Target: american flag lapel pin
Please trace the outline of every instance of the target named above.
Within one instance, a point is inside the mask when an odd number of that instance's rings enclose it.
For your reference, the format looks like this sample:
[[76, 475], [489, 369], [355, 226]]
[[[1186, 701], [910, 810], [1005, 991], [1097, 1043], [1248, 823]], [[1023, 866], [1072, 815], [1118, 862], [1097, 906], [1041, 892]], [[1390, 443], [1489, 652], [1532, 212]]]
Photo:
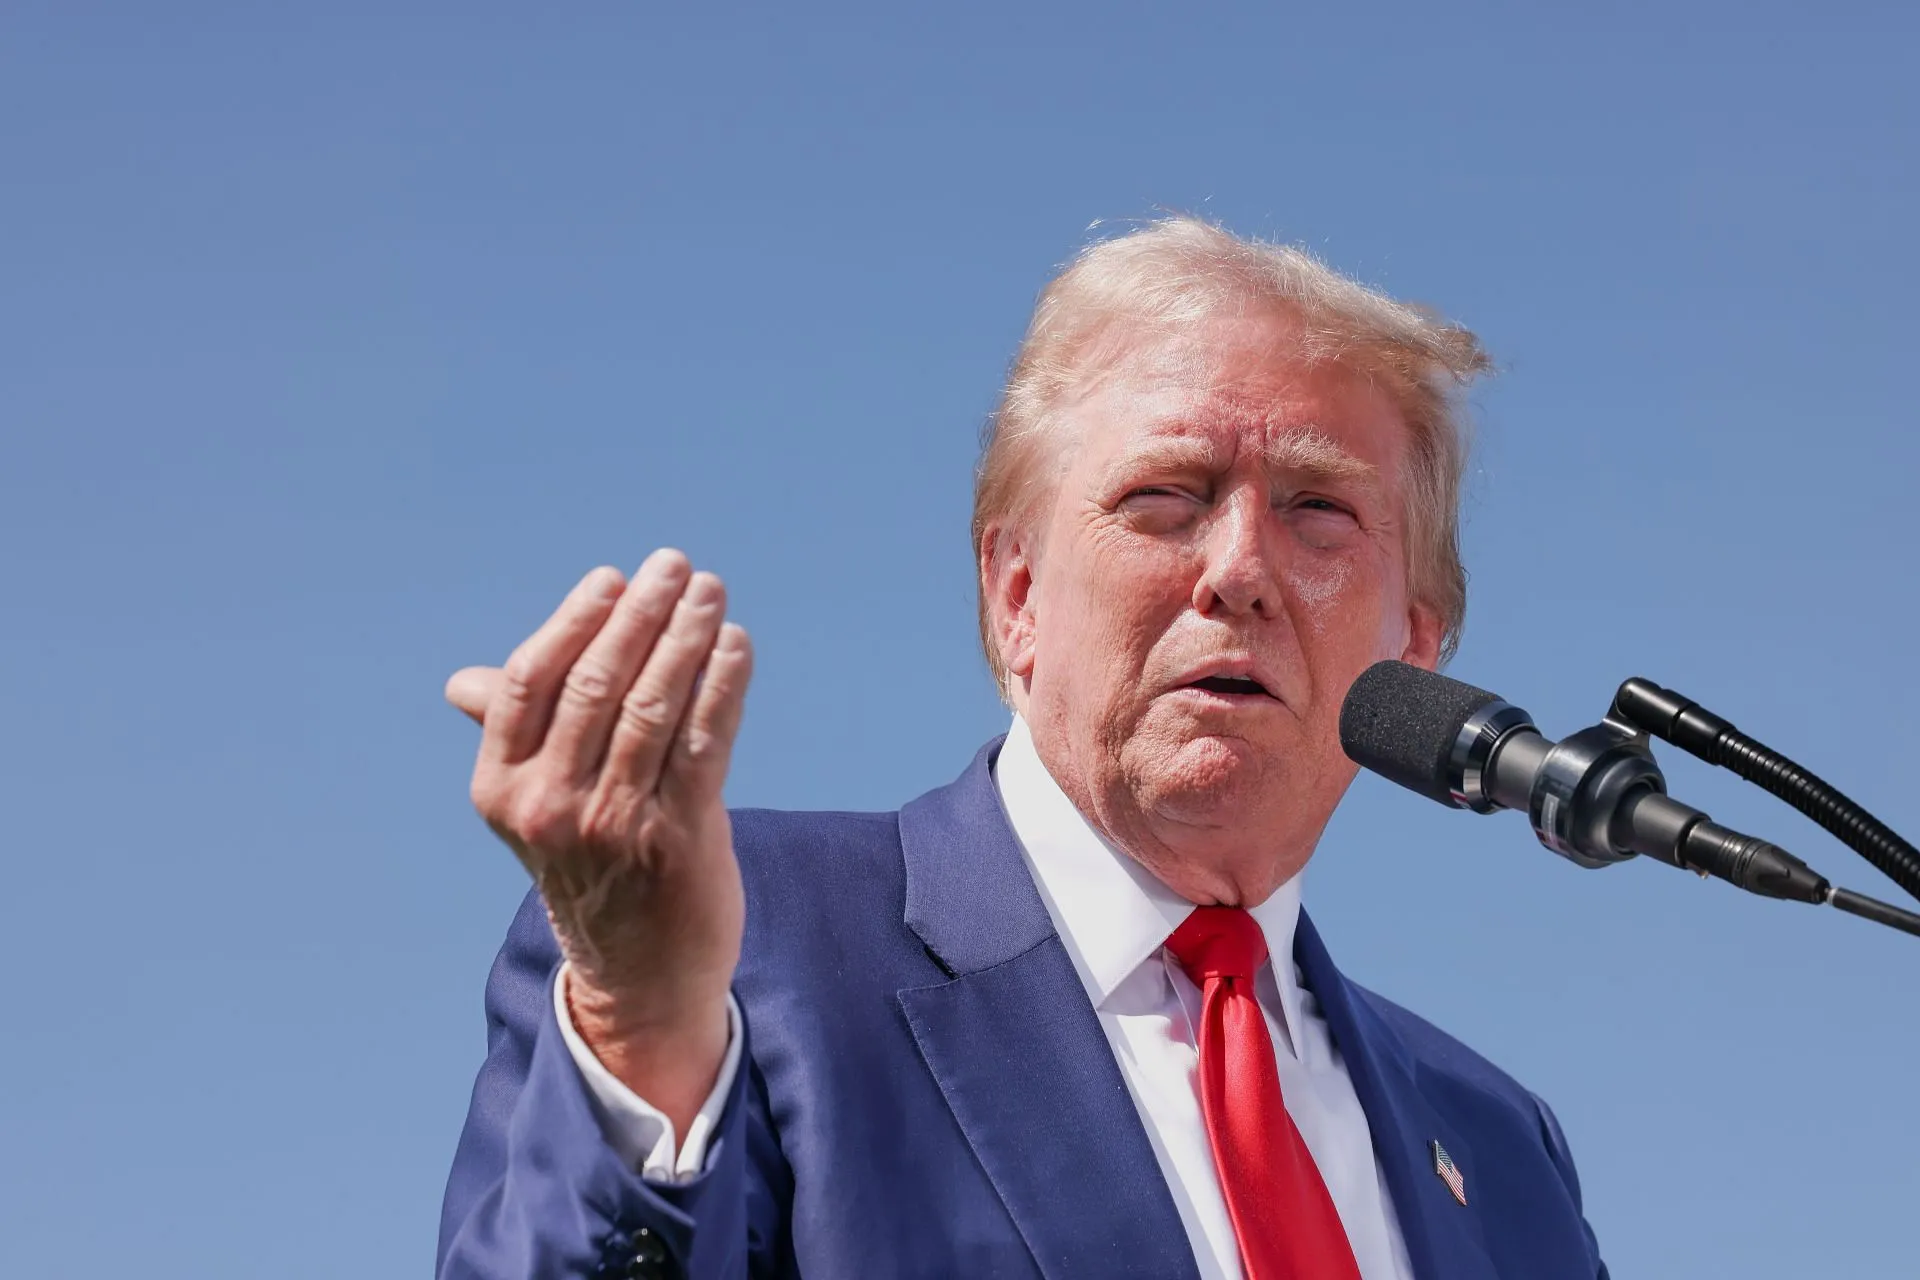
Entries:
[[1463, 1206], [1467, 1204], [1464, 1179], [1463, 1175], [1438, 1139], [1430, 1141], [1434, 1172], [1448, 1188], [1457, 1202]]

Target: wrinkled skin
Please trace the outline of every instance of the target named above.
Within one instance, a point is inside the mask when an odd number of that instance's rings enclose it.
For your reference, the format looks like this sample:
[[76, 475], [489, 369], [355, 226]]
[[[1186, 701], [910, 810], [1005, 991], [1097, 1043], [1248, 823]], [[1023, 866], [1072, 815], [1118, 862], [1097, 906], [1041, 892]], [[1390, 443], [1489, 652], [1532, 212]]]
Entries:
[[[981, 555], [994, 638], [1041, 758], [1068, 796], [1102, 833], [1184, 897], [1203, 904], [1258, 905], [1303, 867], [1355, 771], [1337, 743], [1339, 706], [1353, 680], [1374, 661], [1393, 657], [1432, 669], [1442, 641], [1439, 618], [1409, 598], [1403, 517], [1409, 431], [1393, 401], [1339, 365], [1304, 366], [1295, 356], [1296, 325], [1284, 315], [1257, 314], [1215, 318], [1180, 336], [1150, 339], [1084, 380], [1061, 414], [1060, 483], [1029, 526], [988, 529]], [[1206, 674], [1252, 677], [1264, 692], [1216, 692], [1193, 685]]]
[[566, 963], [565, 997], [573, 1023], [601, 1063], [668, 1116], [682, 1134], [713, 1084], [728, 1045], [726, 1000], [744, 928], [744, 896], [722, 792], [752, 668], [746, 632], [725, 620], [725, 587], [712, 573], [695, 573], [679, 551], [661, 550], [627, 580], [607, 567], [589, 573], [501, 669], [468, 668], [449, 680], [447, 697], [485, 725], [470, 791], [477, 810], [519, 858], [539, 887]]
[[[980, 563], [997, 645], [1043, 761], [1081, 811], [1116, 844], [1192, 902], [1256, 905], [1300, 869], [1354, 772], [1337, 745], [1337, 709], [1354, 677], [1374, 660], [1390, 656], [1432, 667], [1440, 644], [1439, 621], [1408, 598], [1401, 517], [1407, 430], [1391, 402], [1338, 367], [1305, 368], [1293, 357], [1294, 327], [1281, 316], [1214, 320], [1179, 338], [1142, 341], [1113, 366], [1090, 371], [1066, 405], [1059, 483], [1033, 525], [987, 529]], [[684, 1131], [714, 1081], [727, 1047], [726, 996], [742, 943], [743, 897], [722, 791], [752, 670], [746, 633], [725, 619], [724, 587], [677, 552], [660, 551], [627, 580], [610, 568], [591, 572], [501, 668], [466, 668], [448, 681], [447, 698], [485, 726], [471, 787], [475, 806], [536, 879], [567, 962], [566, 1001], [573, 1021], [600, 1062]], [[1261, 692], [1211, 692], [1193, 685], [1202, 676], [1252, 677]]]

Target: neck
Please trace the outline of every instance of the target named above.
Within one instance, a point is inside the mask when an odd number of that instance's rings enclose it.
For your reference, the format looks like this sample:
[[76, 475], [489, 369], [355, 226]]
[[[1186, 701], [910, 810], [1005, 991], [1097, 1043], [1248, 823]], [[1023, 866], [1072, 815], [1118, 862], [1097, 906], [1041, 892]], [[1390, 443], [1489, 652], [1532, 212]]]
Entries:
[[1292, 848], [1277, 848], [1273, 831], [1242, 830], [1230, 825], [1197, 826], [1143, 810], [1121, 778], [1102, 789], [1089, 784], [1086, 771], [1077, 767], [1064, 737], [1036, 732], [1024, 714], [1023, 698], [1016, 703], [1041, 764], [1089, 825], [1110, 843], [1185, 900], [1202, 906], [1221, 905], [1251, 909], [1262, 904], [1303, 869], [1317, 840], [1317, 831], [1295, 853]]

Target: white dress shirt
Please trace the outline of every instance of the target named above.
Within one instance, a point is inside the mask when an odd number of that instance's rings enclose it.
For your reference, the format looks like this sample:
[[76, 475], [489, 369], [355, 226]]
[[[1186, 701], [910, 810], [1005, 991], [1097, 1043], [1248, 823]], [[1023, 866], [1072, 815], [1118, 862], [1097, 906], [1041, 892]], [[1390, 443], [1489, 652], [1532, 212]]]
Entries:
[[666, 1183], [686, 1182], [703, 1170], [708, 1142], [718, 1126], [731, 1085], [738, 1070], [743, 1044], [741, 1013], [729, 995], [729, 1045], [715, 1084], [689, 1128], [684, 1144], [677, 1145], [672, 1120], [629, 1089], [600, 1062], [572, 1024], [565, 996], [566, 971], [564, 965], [553, 988], [553, 1002], [563, 1039], [588, 1088], [589, 1099], [605, 1138], [626, 1164], [650, 1180]]
[[[1028, 727], [1017, 717], [995, 764], [996, 788], [1050, 915], [1099, 1018], [1185, 1227], [1203, 1280], [1241, 1277], [1238, 1248], [1214, 1166], [1199, 1099], [1197, 1027], [1202, 995], [1164, 948], [1165, 941], [1194, 908], [1104, 839], [1071, 804], [1035, 753]], [[1315, 999], [1303, 987], [1292, 959], [1301, 887], [1297, 876], [1249, 912], [1261, 927], [1271, 957], [1255, 977], [1255, 994], [1266, 1017], [1287, 1109], [1322, 1174], [1364, 1280], [1413, 1280], [1412, 1269], [1373, 1150], [1368, 1122]]]
[[[1164, 949], [1166, 939], [1193, 908], [1101, 837], [1073, 806], [1038, 758], [1025, 722], [1016, 717], [994, 768], [996, 789], [1043, 900], [1098, 1016], [1188, 1235], [1203, 1280], [1230, 1280], [1242, 1276], [1238, 1248], [1216, 1174], [1199, 1101], [1195, 1027], [1200, 1019], [1201, 994]], [[1256, 975], [1255, 994], [1266, 1016], [1286, 1105], [1325, 1182], [1365, 1280], [1412, 1280], [1413, 1271], [1374, 1155], [1368, 1123], [1315, 999], [1304, 989], [1291, 958], [1300, 904], [1298, 877], [1249, 912], [1260, 925], [1273, 958]], [[672, 1123], [605, 1070], [573, 1029], [558, 985], [554, 1004], [566, 1043], [585, 1081], [607, 1139], [643, 1176], [660, 1181], [683, 1180], [698, 1171], [739, 1062], [739, 1010], [731, 1008], [733, 1037], [717, 1085], [677, 1151]]]

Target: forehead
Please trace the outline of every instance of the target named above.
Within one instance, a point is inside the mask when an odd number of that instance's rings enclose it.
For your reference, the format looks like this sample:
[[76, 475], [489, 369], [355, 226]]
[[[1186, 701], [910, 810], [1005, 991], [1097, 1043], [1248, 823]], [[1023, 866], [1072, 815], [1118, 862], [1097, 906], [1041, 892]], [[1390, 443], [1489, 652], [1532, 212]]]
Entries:
[[1099, 465], [1136, 453], [1176, 447], [1230, 455], [1251, 449], [1277, 456], [1300, 457], [1303, 441], [1324, 458], [1341, 453], [1373, 470], [1393, 474], [1407, 445], [1407, 422], [1394, 399], [1363, 374], [1334, 362], [1307, 363], [1300, 350], [1300, 325], [1290, 317], [1270, 315], [1218, 317], [1173, 334], [1139, 333], [1080, 381], [1066, 415], [1075, 423], [1076, 451], [1083, 462]]

